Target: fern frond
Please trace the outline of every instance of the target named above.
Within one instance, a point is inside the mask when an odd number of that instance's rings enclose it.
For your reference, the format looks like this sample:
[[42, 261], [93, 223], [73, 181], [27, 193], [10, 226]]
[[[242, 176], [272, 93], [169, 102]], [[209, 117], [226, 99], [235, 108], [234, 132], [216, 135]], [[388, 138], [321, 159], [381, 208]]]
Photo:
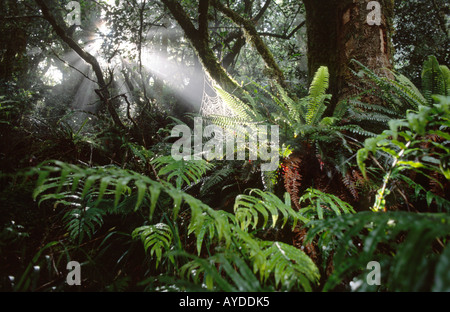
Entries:
[[429, 56], [427, 60], [424, 62], [422, 71], [421, 75], [422, 83], [422, 89], [426, 99], [430, 106], [433, 102], [432, 95], [450, 95], [449, 90], [450, 89], [449, 82], [449, 69], [445, 66], [440, 66], [435, 56]]
[[325, 105], [325, 100], [330, 99], [332, 96], [325, 93], [329, 86], [329, 72], [327, 66], [321, 66], [317, 71], [313, 79], [309, 90], [307, 111], [306, 116], [306, 124], [311, 125], [315, 125], [321, 117], [326, 108]]
[[278, 101], [280, 107], [287, 108], [285, 111], [290, 118], [290, 122], [292, 123], [297, 122], [301, 117], [301, 112], [300, 103], [295, 101], [291, 98], [289, 96], [285, 90], [278, 84], [275, 84], [277, 88], [278, 92], [281, 96], [281, 100], [277, 99], [277, 103]]
[[236, 115], [238, 117], [245, 121], [249, 122], [254, 121], [259, 119], [258, 114], [254, 109], [244, 102], [236, 97], [228, 93], [219, 87], [216, 87], [215, 89], [224, 102]]
[[310, 86], [309, 91], [309, 95], [313, 98], [318, 97], [324, 95], [329, 86], [329, 72], [327, 67], [325, 66], [320, 66], [318, 70], [316, 72]]
[[186, 264], [181, 268], [181, 276], [184, 278], [191, 278], [197, 283], [202, 283], [209, 290], [233, 292], [248, 292], [263, 291], [263, 288], [252, 271], [245, 262], [245, 261], [235, 254], [227, 252], [225, 253], [219, 253], [206, 259], [189, 256], [194, 259]]
[[232, 116], [232, 117], [228, 116], [214, 115], [209, 115], [203, 117], [205, 120], [224, 128], [230, 128], [228, 127], [236, 128], [236, 129], [240, 126], [251, 126], [256, 124], [256, 123], [243, 118], [237, 117]]
[[351, 98], [348, 102], [350, 108], [358, 111], [359, 112], [375, 112], [386, 115], [391, 116], [395, 116], [398, 118], [400, 118], [404, 116], [397, 111], [398, 110], [391, 109], [391, 108], [379, 105], [370, 103], [365, 103], [358, 100], [352, 99]]
[[[298, 212], [292, 209], [289, 194], [285, 192], [284, 202], [274, 194], [269, 192], [265, 192], [258, 189], [251, 189], [248, 195], [238, 195], [235, 202], [234, 209], [236, 217], [236, 220], [243, 230], [252, 227], [256, 230], [259, 219], [259, 215], [263, 215], [263, 228], [265, 228], [269, 221], [269, 216], [271, 219], [271, 223], [270, 227], [275, 227], [280, 216], [281, 213], [282, 217], [282, 222], [281, 227], [284, 227], [289, 219], [292, 219], [294, 228], [298, 220], [305, 222], [309, 221]], [[252, 193], [256, 193], [257, 197], [252, 195]]]
[[[282, 289], [290, 290], [295, 286], [308, 292], [313, 290], [311, 284], [316, 284], [320, 277], [319, 270], [311, 259], [302, 251], [290, 245], [280, 242], [273, 242], [261, 241], [260, 244], [265, 260], [262, 273], [263, 273], [263, 280], [267, 280], [272, 273], [274, 276], [276, 286], [282, 286]], [[258, 267], [258, 271], [262, 265]]]
[[167, 181], [171, 181], [172, 178], [174, 178], [176, 187], [180, 189], [184, 183], [188, 186], [192, 186], [193, 184], [198, 183], [206, 172], [214, 167], [213, 163], [210, 163], [203, 159], [197, 160], [191, 160], [187, 161], [183, 159], [176, 160], [171, 156], [162, 156], [152, 160], [150, 164], [154, 165], [156, 170], [159, 170], [158, 173], [159, 176], [165, 176]]
[[[405, 76], [397, 75], [399, 80], [395, 80], [389, 79], [385, 77], [379, 77], [371, 70], [356, 60], [352, 60], [362, 68], [362, 72], [367, 75], [367, 77], [379, 87], [382, 91], [381, 98], [385, 97], [387, 99], [386, 104], [390, 105], [393, 110], [401, 111], [405, 109], [402, 104], [405, 103], [408, 105], [408, 108], [416, 109], [418, 107], [427, 104], [423, 97], [418, 91], [416, 87], [411, 87], [412, 83]], [[402, 99], [403, 101], [398, 101], [398, 99]], [[393, 72], [394, 78], [396, 75]]]
[[[162, 258], [164, 251], [168, 251], [172, 244], [173, 234], [171, 228], [167, 224], [161, 223], [157, 223], [159, 224], [137, 227], [132, 233], [132, 239], [141, 239], [146, 253], [150, 247], [150, 254], [152, 257], [154, 253], [156, 257], [156, 268], [157, 268]], [[171, 258], [171, 259], [173, 263], [173, 258]]]
[[209, 175], [203, 179], [202, 184], [200, 190], [200, 194], [203, 196], [210, 192], [212, 188], [216, 186], [220, 183], [224, 181], [225, 178], [230, 176], [234, 171], [232, 168], [221, 168], [223, 169], [216, 170]]
[[82, 242], [86, 235], [90, 240], [96, 229], [102, 226], [103, 222], [103, 215], [106, 213], [102, 210], [97, 208], [91, 207], [93, 208], [86, 207], [86, 209], [74, 208], [76, 209], [71, 209], [64, 215], [63, 219], [66, 224], [66, 228], [69, 234], [70, 238], [74, 241]]
[[341, 132], [344, 131], [349, 131], [355, 134], [362, 135], [360, 136], [367, 137], [372, 137], [376, 136], [376, 134], [372, 132], [365, 130], [361, 127], [358, 125], [345, 125], [341, 126], [332, 127], [330, 128]]
[[321, 220], [311, 221], [308, 236], [309, 240], [318, 236], [322, 237], [323, 248], [335, 248], [333, 259], [335, 270], [323, 289], [330, 290], [342, 281], [343, 276], [348, 276], [366, 268], [368, 261], [377, 261], [382, 264], [383, 287], [389, 291], [418, 291], [425, 286], [426, 281], [424, 277], [432, 271], [434, 266], [436, 255], [432, 250], [432, 244], [437, 239], [442, 239], [450, 234], [450, 216], [446, 214], [420, 214], [401, 212], [376, 213], [372, 212], [360, 212], [360, 213]]
[[345, 202], [339, 198], [331, 194], [324, 193], [316, 189], [310, 188], [309, 187], [299, 201], [300, 204], [305, 203], [309, 203], [307, 207], [302, 207], [303, 212], [310, 212], [312, 211], [317, 214], [318, 219], [324, 219], [324, 209], [333, 213], [338, 216], [342, 213], [346, 214], [355, 213], [355, 211], [351, 205]]

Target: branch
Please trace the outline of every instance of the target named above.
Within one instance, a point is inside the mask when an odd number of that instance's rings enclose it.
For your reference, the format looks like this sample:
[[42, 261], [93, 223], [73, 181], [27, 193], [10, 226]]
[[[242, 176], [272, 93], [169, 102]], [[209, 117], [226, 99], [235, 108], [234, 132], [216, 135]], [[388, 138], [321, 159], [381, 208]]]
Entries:
[[107, 108], [115, 124], [116, 125], [123, 129], [127, 129], [126, 128], [121, 121], [114, 107], [109, 99], [110, 98], [106, 83], [104, 79], [103, 73], [99, 64], [96, 58], [76, 43], [57, 22], [53, 15], [51, 13], [44, 0], [35, 0], [35, 1], [41, 9], [44, 18], [50, 23], [57, 35], [85, 61], [90, 64], [94, 71], [96, 75], [100, 89], [96, 91], [101, 100]]
[[[237, 39], [231, 50], [228, 54], [223, 57], [222, 63], [225, 69], [229, 70], [228, 69], [235, 61], [235, 59], [240, 52], [242, 48], [246, 42], [243, 38], [243, 33], [240, 26], [238, 31], [230, 33], [224, 41], [227, 47], [232, 40]], [[251, 19], [255, 25], [257, 24], [264, 14], [268, 8], [272, 0], [267, 0], [264, 5], [259, 12], [255, 17]], [[246, 7], [246, 11], [251, 9], [251, 5], [252, 4], [248, 3], [248, 7]]]
[[198, 12], [199, 13], [198, 20], [198, 31], [201, 37], [206, 39], [209, 37], [208, 32], [208, 16], [209, 4], [209, 0], [201, 0], [199, 1]]
[[[198, 55], [204, 68], [216, 82], [220, 84], [229, 94], [234, 92], [242, 95], [244, 92], [240, 86], [229, 76], [221, 65], [220, 65], [214, 52], [209, 46], [208, 37], [204, 37], [208, 33], [198, 31], [194, 26], [186, 12], [178, 1], [170, 0], [161, 0], [169, 10], [182, 29]], [[205, 17], [202, 14], [202, 19]]]
[[262, 39], [259, 35], [253, 22], [244, 18], [229, 8], [224, 6], [219, 0], [212, 0], [212, 4], [220, 11], [237, 25], [242, 27], [247, 37], [251, 42], [261, 56], [267, 68], [271, 70], [274, 77], [281, 86], [284, 87], [286, 86], [284, 75], [282, 71], [279, 67], [274, 58], [272, 54], [265, 44]]
[[276, 34], [267, 32], [263, 32], [257, 33], [261, 36], [266, 36], [278, 38], [288, 40], [300, 29], [306, 24], [306, 21], [304, 21], [301, 23], [296, 27], [288, 34]]
[[62, 62], [69, 67], [73, 69], [79, 73], [87, 79], [97, 84], [98, 84], [98, 82], [90, 78], [84, 73], [80, 70], [63, 59], [51, 48], [51, 50], [54, 55], [58, 60]]

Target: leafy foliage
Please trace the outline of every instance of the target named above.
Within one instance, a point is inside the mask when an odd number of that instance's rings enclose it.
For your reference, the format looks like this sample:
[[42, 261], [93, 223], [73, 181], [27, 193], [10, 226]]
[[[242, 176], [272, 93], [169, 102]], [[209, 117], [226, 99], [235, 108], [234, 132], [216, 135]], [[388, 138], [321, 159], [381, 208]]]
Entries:
[[357, 75], [362, 78], [365, 76], [375, 84], [374, 89], [368, 91], [375, 92], [377, 96], [384, 100], [384, 103], [389, 110], [388, 111], [385, 107], [384, 110], [392, 114], [404, 113], [408, 109], [415, 109], [421, 105], [426, 105], [426, 100], [425, 98], [414, 84], [406, 77], [400, 74], [391, 73], [395, 79], [393, 79], [386, 77], [381, 77], [377, 75], [371, 70], [356, 60], [352, 61], [362, 68], [361, 70]]
[[310, 222], [309, 238], [319, 236], [319, 245], [334, 251], [333, 262], [335, 270], [324, 286], [324, 290], [331, 290], [343, 281], [344, 277], [354, 277], [363, 281], [361, 291], [375, 290], [365, 283], [365, 266], [370, 261], [378, 261], [381, 265], [381, 274], [382, 278], [380, 290], [395, 291], [417, 291], [430, 290], [430, 286], [436, 283], [440, 289], [446, 289], [449, 285], [444, 283], [446, 277], [434, 272], [433, 268], [437, 262], [448, 262], [448, 250], [440, 254], [434, 252], [436, 248], [442, 250], [448, 239], [450, 233], [449, 218], [448, 214], [416, 214], [404, 212], [375, 213], [371, 212], [360, 212], [360, 213]]
[[421, 75], [422, 81], [422, 87], [424, 95], [429, 105], [433, 103], [432, 95], [437, 95], [450, 96], [450, 71], [448, 67], [444, 65], [439, 65], [439, 64], [435, 56], [429, 56], [427, 60], [424, 63]]
[[[41, 202], [55, 199], [57, 204], [73, 205], [72, 200], [88, 200], [89, 207], [81, 219], [78, 213], [83, 212], [78, 209], [72, 209], [66, 214], [66, 218], [72, 218], [68, 228], [74, 236], [85, 235], [90, 237], [94, 230], [94, 224], [101, 225], [103, 209], [108, 213], [131, 213], [135, 211], [148, 211], [149, 221], [153, 220], [156, 214], [155, 209], [159, 201], [168, 202], [164, 195], [168, 195], [171, 209], [159, 212], [157, 215], [170, 213], [175, 224], [180, 217], [179, 212], [183, 202], [190, 208], [190, 218], [186, 235], [195, 234], [197, 251], [200, 255], [203, 247], [211, 248], [212, 244], [241, 251], [242, 261], [232, 256], [224, 260], [220, 254], [212, 255], [211, 261], [220, 258], [219, 262], [232, 278], [237, 278], [231, 273], [229, 262], [249, 261], [253, 266], [253, 272], [259, 272], [262, 284], [291, 289], [312, 290], [312, 284], [317, 283], [319, 275], [316, 266], [303, 251], [279, 242], [265, 242], [246, 232], [247, 228], [241, 228], [242, 220], [241, 208], [237, 208], [236, 216], [222, 211], [215, 211], [197, 199], [164, 181], [158, 182], [132, 171], [112, 167], [86, 168], [55, 161], [38, 167], [32, 173], [38, 173], [38, 184], [34, 196], [42, 196]], [[171, 264], [175, 261], [169, 250], [178, 244], [180, 237], [172, 228], [163, 223], [139, 226], [133, 230], [131, 238], [141, 238], [145, 251], [150, 250], [150, 256], [154, 256], [157, 269], [164, 257], [169, 257]], [[263, 206], [271, 212], [274, 225], [279, 211], [284, 215], [284, 223], [288, 222], [286, 212], [296, 219], [301, 216], [290, 208], [289, 197], [285, 197], [286, 206]], [[183, 275], [189, 266], [197, 266], [201, 265], [205, 274], [211, 270], [205, 268], [206, 263], [202, 260], [190, 264], [186, 263], [179, 273]], [[245, 205], [244, 199], [252, 202], [256, 202], [252, 196], [238, 198], [237, 207]], [[256, 193], [278, 203], [275, 195], [255, 190]], [[267, 214], [259, 206], [253, 210]], [[209, 280], [206, 284], [211, 289], [210, 277], [204, 277]], [[118, 210], [126, 206], [133, 209]], [[208, 237], [209, 247], [204, 240]], [[74, 197], [73, 192], [80, 194]], [[275, 280], [269, 281], [269, 276]], [[189, 170], [187, 166], [183, 170]]]
[[327, 194], [315, 189], [307, 189], [305, 194], [301, 196], [300, 201], [300, 205], [303, 202], [309, 202], [309, 205], [305, 207], [302, 207], [302, 211], [307, 214], [310, 210], [314, 210], [320, 220], [324, 218], [324, 209], [327, 213], [329, 211], [338, 216], [341, 215], [342, 212], [346, 214], [351, 213], [355, 213], [353, 207], [347, 203], [343, 201], [334, 195], [330, 194]]
[[[376, 154], [380, 152], [389, 159], [390, 166], [385, 175], [382, 187], [378, 192], [376, 201], [373, 208], [376, 212], [381, 209], [386, 210], [385, 196], [389, 194], [388, 185], [391, 179], [403, 179], [413, 183], [417, 193], [425, 189], [404, 175], [403, 171], [410, 170], [434, 180], [444, 190], [439, 178], [429, 176], [432, 172], [439, 173], [449, 180], [450, 176], [448, 169], [450, 156], [450, 150], [448, 146], [449, 135], [445, 130], [450, 126], [449, 119], [449, 102], [448, 98], [439, 98], [443, 102], [432, 107], [421, 106], [417, 112], [412, 111], [408, 113], [405, 120], [395, 120], [390, 123], [390, 130], [386, 130], [379, 136], [366, 140], [364, 148], [358, 151], [358, 163], [363, 173], [366, 174], [364, 161], [369, 157], [369, 153]], [[433, 198], [439, 206], [449, 208], [449, 202], [443, 198], [436, 196], [428, 190], [426, 199], [429, 206]]]
[[[280, 211], [282, 215], [282, 222], [281, 227], [284, 227], [289, 219], [292, 219], [294, 228], [299, 219], [300, 220], [307, 223], [307, 219], [297, 212], [292, 209], [289, 194], [285, 192], [284, 202], [274, 194], [269, 192], [264, 192], [258, 189], [249, 190], [249, 195], [238, 195], [236, 198], [234, 209], [237, 221], [243, 230], [247, 230], [250, 226], [254, 229], [258, 228], [259, 215], [262, 214], [264, 221], [261, 227], [266, 228], [269, 220], [269, 215], [271, 218], [271, 227], [275, 227], [279, 218]], [[251, 194], [254, 193], [259, 196], [257, 197]]]
[[134, 239], [139, 238], [141, 239], [144, 246], [146, 253], [151, 246], [150, 256], [156, 255], [156, 267], [158, 267], [160, 261], [164, 250], [168, 250], [172, 243], [173, 234], [169, 226], [163, 223], [158, 223], [158, 224], [146, 226], [142, 226], [137, 228], [133, 231], [132, 236]]
[[[341, 72], [347, 64], [328, 63], [330, 70], [322, 65], [312, 77], [306, 76], [307, 41], [324, 38], [306, 38], [305, 26], [309, 27], [311, 15], [305, 21], [307, 5], [301, 1], [228, 1], [224, 10], [219, 1], [82, 1], [82, 27], [65, 27], [65, 14], [54, 0], [3, 0], [0, 9], [2, 37], [0, 41], [0, 207], [0, 289], [16, 291], [330, 291], [355, 289], [365, 291], [449, 291], [449, 231], [449, 70], [445, 65], [449, 54], [445, 16], [449, 9], [443, 0], [398, 2], [398, 20], [394, 25], [397, 48], [397, 66], [403, 74], [357, 64], [356, 81], [349, 77], [330, 77], [330, 72]], [[229, 116], [209, 116], [210, 121], [226, 128], [237, 125], [249, 128], [271, 125], [279, 125], [281, 166], [274, 172], [261, 172], [258, 161], [178, 161], [169, 156], [173, 122], [191, 124], [184, 114], [198, 112], [198, 102], [216, 92], [234, 113]], [[65, 283], [66, 264], [72, 260], [79, 261], [83, 269], [82, 285], [73, 287]], [[376, 260], [381, 264], [382, 282], [379, 287], [367, 285], [367, 262]], [[328, 92], [340, 95], [348, 92], [330, 84], [343, 79], [361, 93], [338, 103]], [[222, 85], [213, 91], [202, 70]], [[80, 57], [95, 68], [93, 73]], [[255, 49], [242, 48], [253, 42]], [[235, 126], [236, 134], [246, 134]], [[421, 30], [408, 31], [419, 25]]]
[[70, 237], [74, 240], [83, 241], [84, 236], [85, 234], [90, 240], [97, 227], [98, 228], [103, 224], [103, 220], [102, 216], [104, 213], [103, 211], [97, 208], [91, 208], [87, 207], [84, 209], [71, 209], [64, 215], [63, 219], [66, 223], [66, 228], [69, 233]]

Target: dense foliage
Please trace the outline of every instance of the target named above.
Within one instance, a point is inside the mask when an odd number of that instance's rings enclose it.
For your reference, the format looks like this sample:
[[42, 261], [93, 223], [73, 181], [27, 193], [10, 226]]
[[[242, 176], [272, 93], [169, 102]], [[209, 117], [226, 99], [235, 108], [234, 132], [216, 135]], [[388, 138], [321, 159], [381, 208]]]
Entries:
[[[202, 1], [79, 1], [83, 13], [81, 26], [70, 27], [63, 21], [68, 9], [43, 0], [5, 1], [0, 4], [1, 30], [9, 35], [0, 39], [1, 72], [0, 81], [0, 206], [0, 289], [4, 291], [438, 291], [450, 291], [450, 192], [450, 71], [447, 66], [448, 43], [443, 39], [441, 14], [420, 14], [416, 25], [432, 25], [414, 30], [414, 36], [427, 36], [427, 48], [408, 50], [414, 44], [410, 23], [402, 25], [400, 17], [410, 18], [420, 4], [402, 1], [396, 8], [397, 71], [386, 70], [386, 75], [356, 59], [350, 65], [358, 92], [341, 100], [330, 93], [330, 69], [321, 65], [308, 80], [305, 45], [305, 5], [299, 1], [228, 1], [224, 4], [206, 0], [210, 9], [202, 12]], [[205, 159], [175, 159], [171, 153], [175, 138], [170, 134], [175, 126], [191, 127], [203, 104], [222, 104], [227, 109], [203, 117], [201, 126], [254, 130], [275, 125], [279, 127], [279, 143], [270, 147], [280, 160], [275, 170], [262, 170], [262, 151], [271, 145], [232, 149], [232, 156], [245, 155], [244, 160]], [[70, 260], [81, 263], [81, 286], [70, 286], [66, 280]], [[369, 284], [369, 263], [380, 264], [381, 282]], [[198, 154], [195, 135], [189, 139], [189, 156]], [[201, 35], [206, 26], [206, 42], [194, 39]], [[220, 62], [226, 77], [211, 64]], [[327, 109], [334, 100], [338, 103], [330, 114]], [[434, 8], [446, 5], [433, 0]], [[275, 134], [270, 131], [263, 133], [266, 138]], [[440, 28], [430, 36], [427, 31]], [[208, 56], [218, 60], [208, 63]]]

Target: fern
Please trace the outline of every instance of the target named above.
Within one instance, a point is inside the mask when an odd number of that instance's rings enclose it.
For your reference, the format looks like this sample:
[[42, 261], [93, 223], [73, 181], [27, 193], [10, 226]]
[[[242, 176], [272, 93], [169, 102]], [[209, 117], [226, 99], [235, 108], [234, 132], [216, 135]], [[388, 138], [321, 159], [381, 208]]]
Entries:
[[[82, 185], [82, 194], [76, 198], [77, 202], [84, 199], [89, 190], [90, 201], [93, 207], [103, 207], [105, 203], [112, 201], [109, 211], [114, 212], [121, 205], [133, 198], [134, 210], [146, 208], [150, 222], [153, 218], [157, 204], [161, 199], [163, 193], [171, 199], [170, 207], [173, 220], [177, 220], [182, 204], [186, 203], [191, 209], [191, 222], [190, 226], [191, 232], [199, 233], [206, 219], [211, 219], [218, 239], [223, 240], [229, 245], [231, 241], [230, 221], [226, 215], [214, 210], [199, 200], [166, 182], [158, 182], [132, 171], [113, 167], [86, 168], [57, 161], [53, 161], [34, 168], [30, 174], [38, 174], [38, 183], [34, 193], [34, 198], [41, 196], [40, 202], [48, 200], [53, 200], [60, 203], [73, 204], [73, 197], [79, 185]], [[69, 191], [58, 193], [54, 192], [67, 187]], [[60, 175], [52, 178], [48, 178], [50, 173]], [[203, 239], [200, 234], [199, 239], [201, 244]]]
[[307, 103], [306, 122], [307, 125], [314, 125], [318, 123], [322, 115], [325, 110], [325, 101], [331, 98], [331, 95], [324, 94], [328, 88], [329, 84], [329, 75], [328, 68], [322, 65], [315, 74], [310, 87], [309, 92]]
[[10, 115], [15, 111], [17, 111], [17, 108], [13, 105], [8, 105], [8, 104], [17, 102], [15, 101], [11, 100], [7, 100], [6, 101], [5, 96], [0, 96], [0, 125], [1, 123], [6, 124], [10, 124], [10, 121], [7, 121], [10, 119]]
[[193, 160], [187, 161], [183, 159], [179, 160], [174, 160], [172, 156], [162, 156], [152, 160], [151, 163], [158, 170], [158, 175], [162, 176], [166, 176], [166, 180], [169, 181], [174, 177], [176, 188], [181, 189], [184, 183], [188, 186], [198, 183], [206, 172], [215, 166], [211, 163], [210, 163], [203, 159], [197, 160]]
[[[442, 103], [436, 104], [431, 108], [427, 106], [420, 106], [417, 112], [409, 111], [405, 120], [392, 120], [389, 124], [391, 130], [386, 130], [381, 134], [374, 138], [366, 140], [363, 148], [358, 151], [357, 158], [358, 164], [363, 174], [366, 176], [366, 167], [365, 162], [369, 157], [370, 154], [377, 155], [383, 155], [389, 159], [390, 165], [383, 179], [383, 185], [379, 190], [373, 208], [375, 211], [387, 209], [385, 197], [390, 193], [388, 186], [392, 179], [404, 177], [402, 171], [410, 170], [422, 175], [441, 184], [437, 180], [430, 176], [430, 172], [437, 172], [441, 174], [448, 180], [450, 180], [450, 171], [448, 163], [450, 158], [450, 149], [448, 145], [450, 137], [447, 132], [441, 131], [450, 127], [449, 110], [450, 101], [444, 98]], [[437, 204], [449, 207], [445, 200], [435, 197]], [[438, 139], [430, 140], [431, 136], [435, 136]]]
[[427, 60], [424, 63], [421, 75], [422, 83], [422, 89], [425, 97], [428, 103], [428, 105], [432, 105], [433, 103], [432, 95], [437, 95], [450, 96], [450, 71], [447, 66], [439, 64], [435, 56], [429, 56]]
[[316, 212], [319, 219], [324, 219], [324, 209], [327, 211], [333, 212], [334, 214], [339, 216], [343, 212], [344, 214], [355, 213], [355, 212], [352, 206], [335, 196], [331, 194], [324, 193], [318, 190], [312, 188], [308, 188], [305, 193], [300, 199], [299, 203], [309, 203], [307, 207], [302, 207], [302, 212], [306, 213], [312, 210], [315, 214]]
[[[299, 213], [292, 209], [289, 194], [285, 192], [284, 202], [279, 199], [275, 194], [268, 192], [264, 192], [258, 189], [251, 189], [248, 195], [238, 195], [235, 200], [234, 211], [236, 216], [236, 220], [243, 230], [245, 230], [251, 227], [254, 229], [258, 228], [259, 215], [262, 215], [264, 221], [262, 227], [265, 228], [271, 218], [271, 228], [276, 226], [281, 214], [281, 227], [284, 227], [290, 218], [293, 222], [293, 228], [295, 227], [298, 221], [307, 222], [308, 220]], [[255, 193], [258, 197], [253, 196], [252, 193]]]
[[82, 242], [85, 235], [90, 239], [97, 228], [101, 227], [103, 223], [103, 219], [104, 211], [97, 208], [92, 207], [92, 208], [87, 207], [84, 209], [71, 209], [64, 215], [63, 219], [66, 223], [66, 227], [69, 234], [72, 240]]
[[361, 77], [367, 76], [368, 81], [375, 83], [375, 89], [369, 90], [384, 101], [383, 104], [389, 107], [393, 111], [402, 114], [408, 109], [415, 109], [418, 107], [427, 103], [424, 97], [408, 78], [391, 72], [391, 73], [396, 79], [396, 80], [378, 76], [371, 70], [362, 64], [355, 60], [352, 61], [362, 68], [358, 76]]
[[[253, 121], [261, 118], [257, 112], [250, 106], [234, 96], [228, 93], [219, 87], [216, 87], [216, 91], [229, 108], [234, 112], [237, 117], [245, 121]], [[250, 98], [250, 103], [252, 103], [252, 99]]]
[[281, 99], [276, 98], [278, 97], [271, 96], [274, 101], [278, 104], [278, 107], [282, 108], [284, 113], [284, 116], [288, 116], [290, 117], [289, 121], [291, 124], [294, 123], [304, 117], [302, 114], [302, 107], [303, 102], [299, 101], [298, 102], [294, 101], [280, 85], [276, 84], [277, 89], [279, 94], [281, 95]]
[[[448, 259], [448, 252], [444, 252], [440, 257], [433, 251], [432, 247], [435, 242], [442, 244], [442, 240], [450, 235], [450, 217], [446, 214], [418, 214], [403, 212], [376, 213], [372, 212], [359, 212], [361, 213], [313, 221], [309, 224], [308, 241], [318, 236], [321, 248], [334, 250], [333, 262], [335, 270], [324, 286], [325, 291], [333, 289], [345, 279], [347, 280], [358, 275], [366, 266], [369, 261], [377, 261], [381, 264], [382, 284], [384, 289], [390, 291], [419, 291], [431, 286], [427, 284], [425, 276], [433, 271], [435, 261], [439, 257], [444, 264]], [[359, 290], [368, 290], [364, 275], [357, 277], [362, 279], [364, 287]], [[435, 274], [435, 280], [445, 280]], [[438, 287], [445, 288], [450, 286], [446, 284]]]
[[[161, 223], [157, 223], [159, 224], [137, 227], [132, 233], [132, 238], [136, 239], [140, 238], [144, 246], [146, 253], [150, 247], [150, 254], [152, 257], [154, 253], [156, 257], [156, 268], [157, 268], [162, 258], [164, 251], [168, 251], [172, 243], [173, 235], [171, 228], [167, 224]], [[174, 262], [172, 256], [170, 259]]]
[[260, 265], [263, 269], [261, 273], [263, 273], [263, 280], [267, 280], [270, 275], [273, 274], [275, 282], [275, 286], [282, 286], [282, 289], [291, 290], [294, 286], [307, 291], [312, 291], [311, 282], [316, 283], [318, 282], [320, 276], [317, 268], [311, 259], [302, 251], [294, 247], [281, 242], [268, 242], [264, 241], [260, 243], [265, 260], [264, 266]]
[[201, 184], [200, 192], [201, 196], [203, 196], [210, 192], [212, 188], [216, 186], [224, 181], [224, 179], [228, 177], [234, 173], [234, 170], [231, 168], [226, 168], [228, 167], [213, 171], [210, 175], [206, 176], [202, 181], [202, 186]]
[[[193, 260], [185, 264], [180, 270], [182, 278], [191, 279], [198, 284], [203, 284], [208, 290], [232, 292], [251, 292], [262, 291], [264, 290], [257, 278], [245, 262], [240, 257], [235, 254], [227, 253], [219, 253], [206, 259], [190, 256]], [[221, 269], [217, 269], [218, 265]]]
[[[184, 278], [191, 278], [197, 283], [201, 282], [210, 290], [235, 291], [259, 291], [279, 288], [286, 291], [293, 289], [308, 291], [312, 291], [312, 284], [317, 284], [319, 277], [319, 273], [317, 268], [310, 258], [300, 250], [292, 246], [279, 242], [255, 241], [256, 249], [254, 245], [249, 249], [241, 249], [240, 253], [253, 263], [253, 270], [251, 270], [246, 262], [236, 254], [231, 252], [219, 253], [206, 259], [195, 258], [186, 264], [181, 269], [181, 276]], [[255, 274], [259, 273], [259, 279]], [[272, 280], [274, 285], [270, 285]]]

